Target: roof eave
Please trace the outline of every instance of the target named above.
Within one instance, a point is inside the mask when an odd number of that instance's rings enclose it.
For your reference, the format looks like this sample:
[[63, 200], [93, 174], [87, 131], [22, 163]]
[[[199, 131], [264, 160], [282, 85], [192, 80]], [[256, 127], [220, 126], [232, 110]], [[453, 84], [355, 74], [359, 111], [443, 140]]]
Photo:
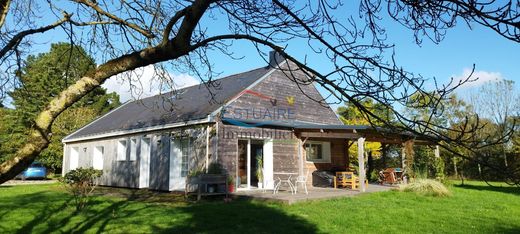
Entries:
[[124, 130], [116, 131], [93, 135], [74, 138], [64, 138], [62, 141], [63, 144], [85, 141], [121, 136], [130, 135], [140, 133], [150, 132], [187, 126], [200, 124], [211, 123], [216, 121], [208, 115], [207, 117], [201, 119], [191, 120], [169, 124], [159, 125], [148, 127], [129, 130]]

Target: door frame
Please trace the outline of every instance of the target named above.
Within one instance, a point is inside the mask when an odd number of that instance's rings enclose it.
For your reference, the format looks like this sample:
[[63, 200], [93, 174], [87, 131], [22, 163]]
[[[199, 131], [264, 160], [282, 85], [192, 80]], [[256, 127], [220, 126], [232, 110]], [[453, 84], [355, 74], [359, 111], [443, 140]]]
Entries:
[[[237, 141], [236, 159], [235, 177], [235, 187], [239, 190], [250, 190], [254, 188], [251, 185], [251, 157], [252, 159], [251, 150], [251, 141], [263, 141], [263, 182], [265, 188], [270, 189], [274, 187], [272, 182], [273, 176], [273, 153], [274, 155], [273, 146], [273, 139], [267, 138], [258, 138], [260, 139], [252, 138], [238, 138]], [[238, 184], [239, 172], [239, 163], [238, 163], [240, 155], [238, 149], [238, 142], [242, 140], [243, 141], [247, 141], [246, 152], [246, 157], [247, 183], [245, 188], [240, 188], [240, 185]], [[266, 185], [266, 181], [268, 182]]]
[[[139, 188], [149, 188], [150, 182], [150, 175], [151, 153], [151, 145], [152, 141], [150, 137], [144, 137], [140, 139], [139, 161]], [[143, 151], [146, 148], [147, 151]]]

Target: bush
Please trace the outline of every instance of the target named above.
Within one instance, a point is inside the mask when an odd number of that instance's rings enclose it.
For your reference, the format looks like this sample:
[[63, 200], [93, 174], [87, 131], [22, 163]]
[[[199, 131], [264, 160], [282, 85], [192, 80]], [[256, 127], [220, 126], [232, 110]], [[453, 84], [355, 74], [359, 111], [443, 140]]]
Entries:
[[225, 170], [223, 169], [221, 164], [214, 162], [210, 164], [209, 163], [208, 172], [207, 174], [223, 174], [224, 171], [225, 173]]
[[83, 209], [88, 204], [91, 193], [92, 193], [97, 185], [97, 180], [102, 174], [102, 170], [96, 170], [92, 168], [77, 168], [79, 169], [72, 170], [65, 174], [64, 178], [60, 178], [60, 182], [62, 182], [70, 193], [73, 195], [76, 211]]
[[407, 192], [413, 192], [417, 194], [427, 196], [446, 197], [451, 195], [451, 192], [441, 183], [435, 180], [427, 179], [417, 179], [415, 182], [404, 185], [400, 187], [400, 191]]

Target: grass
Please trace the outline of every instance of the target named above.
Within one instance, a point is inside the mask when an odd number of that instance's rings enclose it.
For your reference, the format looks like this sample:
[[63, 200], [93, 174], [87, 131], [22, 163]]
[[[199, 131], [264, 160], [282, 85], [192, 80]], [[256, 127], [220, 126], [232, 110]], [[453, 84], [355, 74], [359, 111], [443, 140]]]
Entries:
[[415, 182], [404, 185], [400, 187], [400, 190], [404, 192], [413, 192], [419, 195], [428, 196], [446, 197], [451, 195], [451, 193], [442, 183], [435, 180], [429, 179], [417, 179]]
[[479, 182], [471, 182], [463, 187], [451, 186], [452, 197], [429, 197], [395, 191], [368, 194], [351, 198], [301, 203], [289, 206], [285, 205], [242, 200], [226, 203], [219, 201], [203, 202], [195, 204], [183, 202], [178, 196], [165, 193], [152, 193], [140, 190], [111, 189], [103, 188], [102, 193], [107, 195], [94, 197], [91, 206], [81, 213], [74, 213], [73, 205], [67, 205], [71, 198], [57, 184], [4, 186], [0, 187], [0, 233], [47, 233], [51, 232], [124, 233], [306, 233], [404, 233], [518, 233], [520, 229], [520, 189], [512, 187], [491, 187]]

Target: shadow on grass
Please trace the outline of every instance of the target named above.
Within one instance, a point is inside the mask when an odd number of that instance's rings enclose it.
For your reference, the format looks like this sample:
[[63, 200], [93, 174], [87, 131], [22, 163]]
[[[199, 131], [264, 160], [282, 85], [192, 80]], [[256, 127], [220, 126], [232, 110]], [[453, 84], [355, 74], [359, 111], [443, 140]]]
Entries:
[[520, 231], [520, 226], [515, 226], [517, 227], [503, 228], [498, 228], [497, 230], [493, 230], [496, 232], [494, 233], [512, 234], [518, 234]]
[[86, 209], [80, 212], [74, 212], [74, 207], [71, 201], [71, 196], [57, 190], [51, 191], [41, 191], [21, 192], [9, 198], [0, 198], [0, 210], [7, 209], [11, 211], [0, 217], [0, 223], [6, 224], [1, 226], [7, 227], [7, 232], [12, 233], [89, 232], [94, 232], [98, 233], [116, 231], [143, 233], [151, 232], [158, 233], [313, 233], [317, 232], [315, 225], [300, 217], [286, 213], [281, 206], [242, 200], [225, 203], [220, 199], [211, 201], [203, 201], [196, 204], [184, 202], [177, 202], [182, 196], [174, 194], [138, 190], [103, 188], [97, 194]]
[[520, 189], [519, 187], [509, 186], [498, 186], [480, 185], [476, 185], [466, 184], [464, 185], [453, 185], [456, 187], [464, 189], [469, 189], [483, 191], [489, 191], [506, 193], [510, 194], [519, 195], [520, 197]]
[[278, 206], [271, 206], [268, 204], [257, 203], [243, 200], [244, 201], [234, 201], [229, 203], [217, 202], [207, 202], [179, 208], [182, 213], [190, 214], [190, 217], [182, 222], [166, 227], [153, 226], [152, 232], [157, 233], [316, 233], [317, 229], [315, 225], [300, 217], [286, 213]]

